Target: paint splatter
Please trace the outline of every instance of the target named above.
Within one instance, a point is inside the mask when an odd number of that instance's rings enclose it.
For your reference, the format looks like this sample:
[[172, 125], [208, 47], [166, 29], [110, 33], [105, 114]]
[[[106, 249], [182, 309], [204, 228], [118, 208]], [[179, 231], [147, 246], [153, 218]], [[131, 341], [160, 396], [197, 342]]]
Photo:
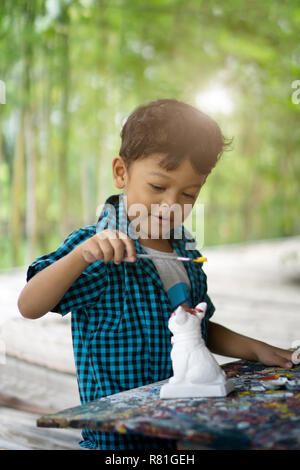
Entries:
[[[300, 397], [299, 389], [288, 389], [287, 384], [300, 384], [300, 365], [294, 366], [293, 369], [271, 368], [256, 362], [238, 361], [223, 366], [228, 378], [234, 381], [235, 391], [226, 397], [161, 400], [159, 396], [161, 386], [167, 381], [159, 382], [100, 399], [80, 407], [71, 408], [55, 414], [42, 417], [38, 420], [38, 427], [71, 427], [80, 428], [84, 427], [112, 432], [128, 433], [132, 432], [164, 438], [171, 438], [182, 441], [196, 442], [210, 449], [257, 449], [300, 450], [300, 417], [299, 413]], [[268, 389], [267, 383], [271, 385], [273, 380], [278, 382], [275, 389]], [[277, 388], [279, 378], [286, 378], [280, 382]]]

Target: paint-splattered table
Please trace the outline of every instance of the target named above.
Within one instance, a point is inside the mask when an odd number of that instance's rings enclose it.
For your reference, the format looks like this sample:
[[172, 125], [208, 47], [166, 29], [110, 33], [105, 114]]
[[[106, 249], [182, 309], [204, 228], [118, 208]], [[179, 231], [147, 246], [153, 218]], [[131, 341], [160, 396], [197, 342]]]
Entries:
[[300, 365], [287, 369], [268, 367], [256, 362], [237, 361], [222, 366], [228, 377], [234, 381], [235, 389], [231, 394], [223, 398], [160, 399], [159, 394], [161, 386], [167, 381], [159, 382], [126, 391], [50, 415], [39, 418], [37, 422], [38, 427], [79, 428], [87, 428], [111, 432], [128, 433], [132, 432], [164, 438], [172, 438], [176, 440], [178, 449], [195, 449], [199, 448], [216, 449], [269, 449], [300, 450]]

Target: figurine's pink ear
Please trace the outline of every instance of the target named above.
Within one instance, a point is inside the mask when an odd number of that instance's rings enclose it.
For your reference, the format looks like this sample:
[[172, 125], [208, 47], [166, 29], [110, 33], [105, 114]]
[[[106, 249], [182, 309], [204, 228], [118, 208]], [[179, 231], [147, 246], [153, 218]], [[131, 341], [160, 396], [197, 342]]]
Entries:
[[195, 308], [196, 312], [198, 310], [201, 312], [205, 313], [207, 308], [207, 304], [206, 302], [202, 302], [198, 304], [197, 304]]
[[207, 304], [204, 302], [200, 303], [194, 308], [194, 309], [196, 316], [201, 320], [205, 315], [205, 314], [207, 308]]

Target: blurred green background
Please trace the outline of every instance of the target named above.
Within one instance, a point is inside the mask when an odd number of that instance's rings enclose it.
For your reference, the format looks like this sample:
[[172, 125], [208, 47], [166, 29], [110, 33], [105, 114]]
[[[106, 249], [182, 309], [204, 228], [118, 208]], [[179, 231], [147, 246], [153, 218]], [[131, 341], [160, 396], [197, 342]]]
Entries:
[[197, 201], [205, 204], [205, 246], [296, 235], [300, 233], [300, 201], [299, 192], [300, 170], [300, 103], [293, 102], [293, 82], [300, 78], [300, 5], [298, 0], [230, 0], [226, 1], [164, 0], [0, 0], [0, 78], [6, 85], [5, 103], [0, 106], [0, 268], [27, 265], [36, 257], [54, 250], [72, 230], [97, 222], [96, 209], [111, 194], [120, 192], [112, 184], [111, 163], [120, 146], [120, 130], [125, 118], [139, 104], [160, 98], [175, 98], [197, 106], [217, 120], [226, 137], [234, 138], [231, 152], [226, 152], [208, 179]]

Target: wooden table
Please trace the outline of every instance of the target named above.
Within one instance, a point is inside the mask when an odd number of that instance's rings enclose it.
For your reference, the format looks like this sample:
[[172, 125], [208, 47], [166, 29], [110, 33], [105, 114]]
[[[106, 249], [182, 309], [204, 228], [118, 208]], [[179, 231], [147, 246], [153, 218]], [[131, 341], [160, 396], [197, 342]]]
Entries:
[[[235, 389], [231, 394], [223, 398], [160, 399], [159, 394], [160, 388], [166, 381], [159, 382], [123, 392], [91, 402], [85, 405], [67, 409], [54, 414], [43, 416], [37, 420], [38, 427], [71, 428], [87, 428], [111, 432], [128, 433], [132, 432], [150, 436], [175, 439], [178, 449], [257, 449], [300, 450], [300, 364], [291, 370], [264, 366], [258, 362], [236, 361], [222, 366], [228, 377], [234, 381]], [[287, 378], [286, 382], [277, 389], [270, 389], [274, 379]]]

